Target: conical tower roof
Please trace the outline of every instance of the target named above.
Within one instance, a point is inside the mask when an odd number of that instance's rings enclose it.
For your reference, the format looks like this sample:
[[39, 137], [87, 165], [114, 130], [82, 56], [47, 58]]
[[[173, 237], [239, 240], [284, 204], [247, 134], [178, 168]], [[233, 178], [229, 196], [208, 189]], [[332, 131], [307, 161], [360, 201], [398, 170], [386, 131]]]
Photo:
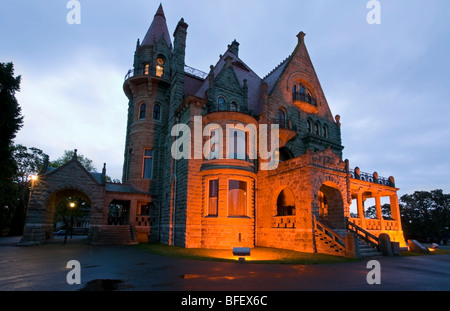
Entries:
[[144, 38], [141, 45], [152, 45], [163, 37], [166, 42], [168, 46], [171, 46], [171, 41], [170, 37], [162, 4], [161, 3], [154, 17], [153, 21]]

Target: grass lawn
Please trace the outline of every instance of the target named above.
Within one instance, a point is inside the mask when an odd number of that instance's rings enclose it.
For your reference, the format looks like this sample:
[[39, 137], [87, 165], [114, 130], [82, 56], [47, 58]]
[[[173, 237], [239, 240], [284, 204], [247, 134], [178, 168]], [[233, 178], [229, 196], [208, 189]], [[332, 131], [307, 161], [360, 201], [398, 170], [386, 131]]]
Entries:
[[[314, 253], [315, 254], [298, 252], [289, 250], [261, 247], [256, 247], [251, 249], [251, 256], [246, 259], [246, 263], [260, 263], [283, 264], [327, 264], [357, 261], [357, 259]], [[202, 249], [188, 249], [179, 247], [160, 244], [147, 243], [143, 243], [135, 246], [143, 250], [154, 254], [197, 260], [202, 260], [223, 261], [234, 262], [238, 261], [238, 257], [233, 256], [231, 249], [224, 250]]]

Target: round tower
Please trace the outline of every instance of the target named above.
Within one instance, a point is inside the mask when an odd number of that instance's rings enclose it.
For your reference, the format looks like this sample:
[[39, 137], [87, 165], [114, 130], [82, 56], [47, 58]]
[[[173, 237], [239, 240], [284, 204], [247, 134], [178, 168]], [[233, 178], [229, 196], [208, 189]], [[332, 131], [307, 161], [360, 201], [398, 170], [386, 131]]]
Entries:
[[167, 121], [169, 110], [169, 95], [171, 83], [171, 58], [172, 44], [168, 30], [162, 5], [160, 5], [154, 17], [153, 21], [142, 42], [138, 40], [134, 57], [134, 67], [127, 72], [123, 88], [126, 95], [129, 100], [127, 129], [124, 155], [123, 178], [123, 183], [130, 183], [144, 191], [150, 191], [152, 181], [155, 177], [155, 160], [158, 153], [157, 146], [161, 135], [162, 125]]

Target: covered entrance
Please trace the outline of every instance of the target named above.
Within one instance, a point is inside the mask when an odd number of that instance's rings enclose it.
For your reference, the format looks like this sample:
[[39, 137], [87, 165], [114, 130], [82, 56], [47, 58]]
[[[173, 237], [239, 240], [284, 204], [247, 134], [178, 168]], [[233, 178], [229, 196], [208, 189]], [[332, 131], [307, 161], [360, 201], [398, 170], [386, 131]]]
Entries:
[[344, 213], [344, 204], [341, 192], [336, 185], [330, 183], [326, 183], [321, 186], [318, 194], [319, 206], [319, 219], [323, 222], [334, 228], [345, 228]]
[[110, 204], [109, 206], [108, 221], [107, 225], [128, 225], [130, 222], [130, 201], [117, 200], [113, 200]]

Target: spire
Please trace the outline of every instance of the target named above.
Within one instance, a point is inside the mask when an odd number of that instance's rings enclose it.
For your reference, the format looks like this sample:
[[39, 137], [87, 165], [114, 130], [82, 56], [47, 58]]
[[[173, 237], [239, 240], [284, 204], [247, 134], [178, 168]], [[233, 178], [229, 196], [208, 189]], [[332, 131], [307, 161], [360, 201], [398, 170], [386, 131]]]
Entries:
[[161, 3], [154, 17], [153, 21], [144, 38], [141, 45], [153, 45], [153, 43], [159, 41], [163, 36], [168, 46], [171, 46], [171, 41], [170, 37], [162, 4]]

